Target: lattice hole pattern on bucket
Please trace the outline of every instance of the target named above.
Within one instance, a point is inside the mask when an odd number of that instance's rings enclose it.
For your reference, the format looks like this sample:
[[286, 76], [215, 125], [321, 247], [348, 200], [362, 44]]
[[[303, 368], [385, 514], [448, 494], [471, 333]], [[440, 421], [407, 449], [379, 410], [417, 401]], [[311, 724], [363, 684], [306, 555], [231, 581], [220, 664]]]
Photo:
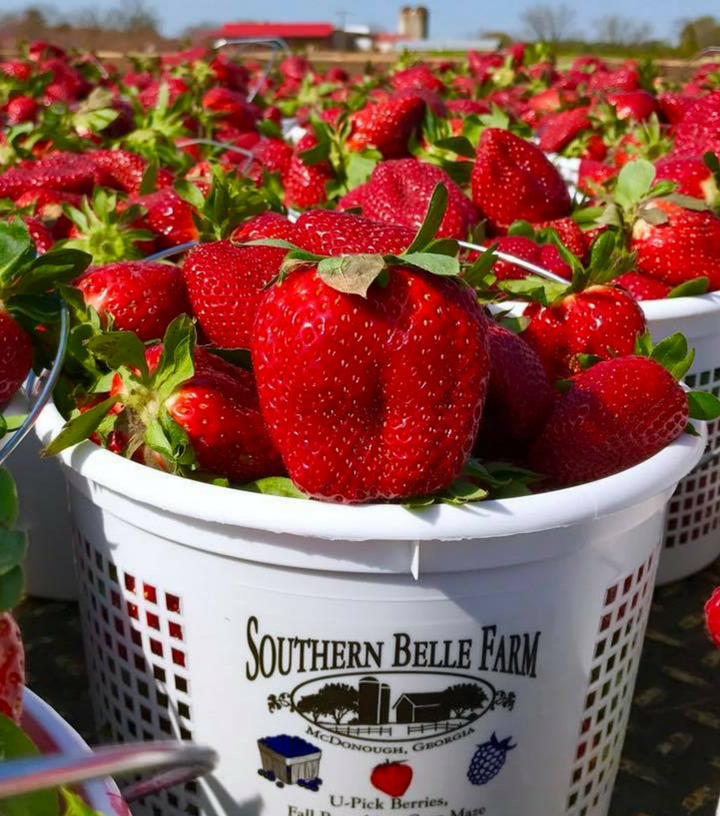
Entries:
[[[720, 535], [720, 461], [720, 455], [697, 469], [679, 483], [678, 487], [670, 502], [666, 524], [665, 547], [669, 549], [696, 542], [712, 534]], [[689, 387], [712, 391], [716, 396], [720, 396], [720, 367], [710, 371], [705, 371], [687, 375], [685, 379]], [[708, 422], [708, 450], [713, 450], [720, 445], [720, 421]]]
[[[123, 572], [101, 552], [76, 532], [74, 541], [80, 586], [80, 599], [93, 707], [97, 724], [104, 730], [109, 729], [114, 741], [166, 740], [174, 738], [192, 740], [192, 714], [187, 654], [184, 639], [182, 598], [166, 589], [144, 581], [142, 577]], [[181, 788], [176, 788], [153, 797], [144, 803], [133, 804], [133, 816], [198, 816], [201, 811], [195, 782]]]
[[607, 588], [591, 665], [591, 669], [565, 816], [602, 816], [606, 814], [620, 758], [645, 629], [650, 609], [659, 552], [655, 551], [645, 563]]

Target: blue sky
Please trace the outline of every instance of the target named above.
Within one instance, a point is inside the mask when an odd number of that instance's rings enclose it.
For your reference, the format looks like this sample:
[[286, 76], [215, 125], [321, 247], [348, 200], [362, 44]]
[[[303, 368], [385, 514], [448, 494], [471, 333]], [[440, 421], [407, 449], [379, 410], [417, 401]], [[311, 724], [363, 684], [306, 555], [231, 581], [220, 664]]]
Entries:
[[[244, 19], [325, 21], [338, 22], [340, 10], [346, 10], [348, 24], [374, 23], [394, 32], [397, 26], [397, 10], [404, 2], [391, 3], [386, 0], [304, 0], [267, 0], [261, 4], [249, 3], [245, 0], [215, 0], [206, 4], [184, 0], [148, 0], [148, 5], [154, 8], [162, 20], [164, 32], [172, 35], [193, 24], [206, 21], [227, 21]], [[429, 0], [431, 38], [466, 38], [474, 35], [481, 29], [523, 32], [519, 17], [524, 8], [544, 2], [560, 5], [553, 0]], [[623, 0], [603, 0], [599, 2], [581, 2], [570, 0], [565, 4], [575, 10], [578, 30], [591, 34], [594, 20], [605, 15], [616, 14], [632, 19], [652, 22], [655, 36], [675, 39], [677, 19], [715, 13], [720, 18], [720, 6], [711, 0], [637, 0], [633, 3]], [[100, 9], [121, 5], [121, 0], [55, 0], [54, 6], [66, 13], [89, 7]], [[27, 0], [1, 0], [1, 11], [20, 9], [30, 4]]]

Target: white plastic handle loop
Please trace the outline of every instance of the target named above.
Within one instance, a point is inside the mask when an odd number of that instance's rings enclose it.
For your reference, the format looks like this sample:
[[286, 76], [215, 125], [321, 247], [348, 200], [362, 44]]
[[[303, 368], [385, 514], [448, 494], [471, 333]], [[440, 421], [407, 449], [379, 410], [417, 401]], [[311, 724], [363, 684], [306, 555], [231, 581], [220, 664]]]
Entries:
[[129, 785], [121, 792], [125, 801], [130, 802], [158, 793], [168, 788], [194, 780], [212, 771], [217, 765], [219, 758], [213, 749], [188, 743], [168, 741], [117, 745], [98, 748], [89, 753], [54, 754], [24, 759], [9, 760], [0, 763], [0, 800], [36, 791], [81, 783], [96, 779], [149, 771], [157, 771], [151, 777]]

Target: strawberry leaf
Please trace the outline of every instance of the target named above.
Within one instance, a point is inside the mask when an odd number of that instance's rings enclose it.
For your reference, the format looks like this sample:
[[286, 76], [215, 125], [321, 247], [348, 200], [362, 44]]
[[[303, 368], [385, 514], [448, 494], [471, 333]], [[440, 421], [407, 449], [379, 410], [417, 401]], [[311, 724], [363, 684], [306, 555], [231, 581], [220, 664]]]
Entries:
[[615, 200], [624, 210], [629, 211], [638, 205], [650, 192], [656, 173], [654, 165], [645, 159], [637, 159], [624, 165], [619, 174], [615, 191]]
[[706, 294], [709, 290], [710, 283], [708, 278], [704, 277], [700, 277], [685, 282], [673, 288], [665, 297], [672, 298], [696, 296]]
[[285, 477], [266, 477], [243, 485], [242, 489], [258, 493], [301, 499], [308, 499], [309, 497], [297, 488], [289, 478]]
[[16, 485], [10, 473], [5, 468], [0, 468], [0, 524], [4, 527], [9, 527], [15, 523], [18, 513], [18, 501]]
[[154, 156], [149, 159], [145, 168], [140, 185], [139, 194], [143, 196], [153, 193], [157, 190], [157, 177], [159, 166], [157, 156]]
[[528, 221], [522, 220], [518, 220], [512, 223], [507, 231], [508, 236], [517, 236], [526, 237], [532, 240], [534, 240], [536, 236], [535, 229]]
[[112, 407], [122, 400], [119, 396], [113, 396], [101, 402], [84, 412], [79, 414], [68, 421], [58, 435], [43, 450], [41, 454], [44, 457], [54, 456], [63, 450], [89, 438], [99, 426]]
[[683, 334], [676, 332], [655, 345], [648, 356], [663, 366], [676, 380], [680, 381], [688, 371], [694, 359], [695, 353], [694, 349], [689, 349], [687, 340]]
[[140, 370], [143, 381], [147, 382], [149, 378], [149, 373], [145, 357], [145, 346], [135, 333], [130, 331], [118, 331], [114, 332], [108, 332], [92, 338], [87, 342], [87, 348], [95, 357], [105, 362], [110, 369], [115, 370], [125, 366], [133, 367]]
[[461, 156], [474, 160], [476, 156], [476, 149], [467, 137], [463, 136], [454, 136], [440, 139], [434, 143], [436, 147], [453, 152]]
[[525, 278], [516, 280], [503, 280], [497, 286], [503, 291], [518, 296], [526, 300], [538, 301], [542, 306], [548, 306], [568, 292], [568, 286], [550, 281], [535, 275], [529, 275]]
[[369, 288], [385, 268], [385, 259], [382, 255], [364, 254], [350, 255], [337, 258], [324, 258], [317, 264], [317, 274], [327, 285], [342, 293], [359, 295], [364, 298]]
[[676, 193], [672, 193], [663, 197], [663, 200], [670, 202], [689, 210], [701, 212], [706, 211], [710, 209], [705, 201], [686, 195]]
[[36, 254], [34, 244], [24, 223], [18, 219], [12, 223], [0, 222], [0, 295], [4, 295], [14, 284], [19, 271], [32, 262]]
[[577, 354], [575, 357], [581, 369], [586, 370], [590, 368], [596, 364], [602, 361], [604, 359], [596, 355], [590, 354]]
[[[59, 806], [56, 793], [51, 790], [42, 790], [5, 799], [2, 802], [2, 816], [59, 816]], [[4, 714], [0, 714], [0, 756], [5, 760], [11, 760], [39, 756], [39, 751], [31, 740], [20, 727]]]
[[463, 279], [472, 287], [476, 289], [486, 289], [495, 282], [495, 276], [491, 273], [497, 258], [495, 251], [498, 247], [498, 243], [494, 243], [484, 252], [480, 254], [470, 267], [466, 268], [463, 275]]
[[423, 222], [405, 254], [413, 253], [422, 251], [435, 237], [444, 217], [448, 200], [448, 192], [444, 184], [438, 183], [433, 190]]
[[716, 396], [709, 392], [699, 391], [691, 391], [687, 393], [689, 410], [689, 414], [691, 418], [704, 421], [709, 421], [720, 417], [720, 401]]
[[160, 405], [183, 383], [190, 379], [195, 371], [193, 357], [197, 337], [195, 327], [191, 319], [186, 315], [180, 315], [174, 319], [168, 327], [163, 340], [163, 348], [156, 371], [153, 376], [153, 383]]
[[[17, 565], [4, 574], [0, 575], [0, 612], [9, 611], [16, 607], [21, 601], [24, 595], [24, 573], [21, 566]], [[3, 801], [3, 816], [10, 812], [5, 808], [5, 801]]]
[[24, 533], [16, 531], [0, 528], [0, 576], [4, 576], [21, 564], [24, 559], [26, 551], [26, 539]]
[[397, 260], [403, 263], [419, 268], [436, 275], [450, 277], [459, 275], [460, 271], [460, 263], [457, 258], [446, 255], [427, 252], [418, 252], [410, 254], [404, 254], [397, 256]]

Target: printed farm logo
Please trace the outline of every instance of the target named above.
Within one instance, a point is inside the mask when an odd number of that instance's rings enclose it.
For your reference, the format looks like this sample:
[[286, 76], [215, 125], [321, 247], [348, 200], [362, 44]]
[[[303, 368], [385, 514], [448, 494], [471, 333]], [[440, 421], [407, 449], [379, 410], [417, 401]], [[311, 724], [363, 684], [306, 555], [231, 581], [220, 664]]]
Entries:
[[350, 747], [349, 740], [380, 743], [417, 742], [440, 736], [446, 738], [432, 742], [434, 746], [473, 734], [472, 723], [496, 708], [514, 709], [517, 694], [495, 687], [488, 674], [536, 678], [541, 633], [502, 633], [497, 626], [480, 627], [477, 637], [453, 640], [419, 640], [406, 633], [395, 633], [385, 641], [331, 640], [263, 632], [258, 617], [248, 619], [246, 632], [248, 655], [245, 667], [247, 681], [291, 676], [309, 676], [291, 689], [267, 696], [270, 713], [285, 710], [298, 714], [308, 722], [307, 735], [327, 743]]

